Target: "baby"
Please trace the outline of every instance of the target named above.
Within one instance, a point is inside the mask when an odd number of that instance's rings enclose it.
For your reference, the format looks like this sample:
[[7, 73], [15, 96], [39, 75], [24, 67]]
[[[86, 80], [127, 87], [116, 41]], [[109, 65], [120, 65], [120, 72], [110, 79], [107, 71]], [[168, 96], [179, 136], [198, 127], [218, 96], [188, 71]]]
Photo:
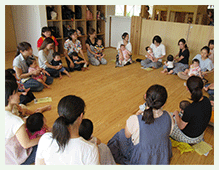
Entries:
[[147, 53], [147, 55], [145, 55], [145, 57], [151, 59], [149, 60], [154, 61], [155, 58], [153, 52], [152, 48], [149, 47], [151, 46], [147, 46], [145, 49]]
[[119, 63], [121, 65], [125, 65], [126, 63], [131, 62], [131, 59], [128, 53], [127, 49], [126, 49], [124, 44], [121, 44], [120, 47], [120, 49], [122, 53], [123, 57], [118, 57], [120, 58]]
[[192, 59], [192, 65], [190, 65], [190, 68], [185, 70], [182, 74], [187, 75], [190, 77], [194, 75], [194, 76], [198, 76], [202, 78], [201, 71], [201, 69], [199, 65], [199, 60], [198, 59], [194, 59], [193, 61]]
[[191, 104], [190, 102], [186, 100], [182, 100], [179, 105], [180, 110], [179, 115], [181, 118], [183, 116], [185, 108]]
[[[53, 60], [51, 62], [52, 65], [55, 66], [62, 65], [62, 60], [61, 62], [60, 54], [58, 52], [54, 52], [53, 55]], [[62, 79], [62, 77], [61, 72], [65, 73], [68, 77], [71, 77], [69, 73], [68, 73], [64, 67], [63, 66], [60, 70], [59, 68], [59, 78]]]
[[51, 131], [51, 127], [50, 129], [46, 124], [46, 120], [42, 113], [38, 112], [35, 113], [29, 116], [26, 120], [26, 131], [30, 139], [33, 139], [39, 137], [37, 136], [41, 136], [45, 133], [49, 131]]
[[86, 140], [97, 145], [98, 147], [99, 152], [100, 156], [100, 164], [103, 165], [114, 165], [116, 164], [113, 157], [111, 152], [107, 145], [102, 143], [101, 143], [100, 139], [97, 138], [92, 136], [93, 130], [93, 124], [91, 120], [87, 119], [83, 119], [81, 124], [79, 128], [79, 135], [85, 139]]
[[168, 68], [166, 68], [162, 71], [160, 72], [163, 73], [167, 72], [167, 74], [172, 74], [173, 73], [174, 63], [173, 59], [174, 61], [174, 59], [172, 55], [168, 55], [167, 60], [168, 61], [164, 62], [167, 67]]
[[103, 54], [104, 46], [102, 44], [102, 39], [98, 38], [100, 39], [97, 39], [97, 44], [94, 48], [94, 49], [96, 53], [99, 57], [96, 58], [100, 61], [104, 56], [105, 58], [105, 54]]
[[38, 66], [36, 59], [32, 57], [28, 57], [26, 61], [26, 65], [27, 64], [29, 68], [28, 67], [28, 72], [31, 72], [36, 70], [40, 70], [40, 74], [38, 75], [32, 75], [32, 78], [38, 81], [43, 84], [46, 88], [51, 88], [50, 86], [45, 83], [47, 78], [45, 74], [47, 74], [49, 76], [51, 75], [46, 71]]
[[86, 68], [88, 71], [88, 68], [87, 68], [89, 65], [87, 62], [80, 57], [79, 57], [77, 52], [72, 52], [74, 53], [70, 53], [69, 56], [72, 57], [74, 65], [74, 69], [79, 71], [83, 70], [81, 71], [85, 71]]

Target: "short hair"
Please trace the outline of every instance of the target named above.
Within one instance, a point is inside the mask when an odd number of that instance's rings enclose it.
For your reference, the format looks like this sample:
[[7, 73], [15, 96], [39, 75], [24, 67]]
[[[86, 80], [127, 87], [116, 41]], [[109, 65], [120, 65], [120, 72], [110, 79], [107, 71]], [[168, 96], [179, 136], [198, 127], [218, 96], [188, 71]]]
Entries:
[[193, 59], [192, 61], [192, 65], [194, 62], [200, 63], [201, 62], [197, 59]]
[[200, 50], [203, 51], [201, 50], [206, 50], [209, 55], [210, 49], [208, 46], [205, 46]]
[[210, 44], [214, 45], [214, 40], [212, 39], [210, 40], [209, 41], [208, 46], [212, 45]]
[[147, 52], [148, 50], [149, 46], [148, 45], [145, 49]]
[[174, 60], [173, 55], [168, 55], [167, 60], [169, 61], [173, 61]]
[[68, 55], [71, 56], [69, 57], [78, 56], [78, 53], [76, 52], [72, 52]]
[[44, 124], [43, 118], [44, 118], [43, 114], [39, 112], [37, 112], [29, 116], [26, 120], [26, 126], [28, 130], [32, 133], [37, 132], [35, 131], [40, 131], [42, 128]]
[[41, 36], [45, 37], [46, 36], [42, 33], [48, 32], [46, 31], [50, 31], [51, 33], [51, 29], [50, 28], [45, 26], [45, 27], [42, 28], [41, 32]]
[[120, 47], [122, 46], [126, 47], [125, 46], [124, 44], [121, 44]]
[[56, 56], [60, 56], [60, 53], [58, 52], [54, 52], [52, 56], [53, 56], [54, 59]]
[[185, 110], [185, 108], [191, 104], [190, 102], [186, 100], [182, 100], [179, 105], [180, 109]]
[[5, 80], [5, 106], [8, 106], [9, 102], [8, 104], [9, 101], [8, 100], [11, 95], [12, 95], [15, 90], [15, 93], [18, 89], [18, 83], [17, 85], [16, 81], [10, 80]]
[[29, 57], [28, 55], [26, 62], [26, 63], [28, 66], [29, 68], [30, 66], [31, 65], [32, 65], [35, 60], [36, 62], [36, 59], [32, 57]]
[[74, 29], [70, 29], [68, 33], [68, 39], [72, 40], [71, 35], [75, 33], [77, 31]]
[[157, 35], [156, 36], [155, 35], [153, 39], [152, 42], [153, 44], [154, 42], [155, 41], [160, 44], [162, 41], [161, 37]]
[[11, 74], [15, 74], [16, 73], [14, 69], [10, 68], [9, 68], [5, 70], [11, 73]]
[[102, 38], [97, 38], [97, 41], [100, 40], [102, 41]]
[[16, 79], [14, 75], [13, 74], [15, 73], [11, 73], [9, 69], [8, 69], [6, 70], [5, 71], [5, 80], [11, 80], [16, 82]]
[[91, 120], [87, 119], [83, 119], [81, 124], [79, 128], [79, 135], [83, 137], [85, 140], [89, 140], [90, 139], [93, 132], [93, 124]]
[[144, 6], [148, 8], [148, 12], [150, 9], [149, 5]]

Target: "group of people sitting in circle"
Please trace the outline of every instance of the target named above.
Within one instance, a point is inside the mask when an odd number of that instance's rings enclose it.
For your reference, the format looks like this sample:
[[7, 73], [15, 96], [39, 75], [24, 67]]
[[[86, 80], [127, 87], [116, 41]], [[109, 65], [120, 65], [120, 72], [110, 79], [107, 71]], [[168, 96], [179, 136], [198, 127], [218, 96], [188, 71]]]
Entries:
[[[93, 136], [93, 125], [92, 121], [88, 119], [84, 119], [85, 110], [85, 103], [83, 99], [74, 95], [69, 95], [62, 98], [58, 104], [58, 117], [51, 128], [46, 125], [46, 120], [42, 113], [51, 109], [50, 105], [39, 108], [34, 111], [29, 111], [25, 105], [30, 102], [35, 98], [33, 92], [41, 91], [44, 87], [50, 88], [50, 85], [53, 81], [53, 77], [62, 77], [62, 72], [71, 78], [69, 71], [86, 69], [89, 65], [84, 56], [80, 42], [77, 38], [77, 31], [71, 30], [68, 38], [64, 44], [64, 53], [68, 68], [63, 67], [61, 62], [60, 55], [57, 51], [57, 43], [55, 37], [51, 36], [51, 31], [47, 28], [42, 28], [42, 36], [37, 43], [39, 48], [38, 65], [35, 58], [32, 53], [32, 48], [30, 44], [26, 42], [19, 43], [17, 49], [17, 54], [13, 62], [13, 69], [7, 69], [5, 72], [5, 164], [31, 164], [35, 162], [36, 165], [74, 165], [78, 164], [85, 165], [96, 165], [100, 164], [104, 165], [125, 164], [169, 164], [172, 156], [172, 147], [169, 137], [181, 142], [192, 144], [198, 143], [203, 140], [204, 132], [211, 118], [212, 107], [208, 98], [203, 95], [202, 90], [204, 86], [203, 78], [204, 72], [209, 72], [213, 70], [211, 62], [207, 60], [209, 55], [209, 47], [203, 47], [200, 55], [195, 56], [199, 61], [199, 65], [201, 69], [201, 75], [195, 75], [191, 74], [186, 77], [186, 86], [190, 92], [192, 103], [184, 100], [180, 102], [180, 113], [177, 109], [172, 114], [162, 109], [168, 97], [168, 93], [165, 87], [159, 84], [155, 84], [148, 88], [144, 96], [145, 103], [139, 106], [138, 112], [134, 115], [130, 116], [126, 122], [126, 126], [118, 132], [108, 141], [107, 145], [101, 142], [98, 138]], [[158, 68], [162, 66], [161, 60], [165, 55], [165, 48], [159, 36], [155, 36], [150, 47], [146, 47], [148, 52], [145, 60], [141, 60], [141, 65], [145, 68], [153, 67]], [[101, 49], [103, 49], [102, 40], [97, 40], [95, 30], [91, 29], [88, 34], [89, 36], [86, 41], [87, 53], [89, 61], [92, 65], [108, 64]], [[165, 72], [176, 74], [186, 76], [190, 71], [188, 66], [189, 58], [189, 51], [184, 39], [181, 39], [178, 44], [180, 47], [180, 51], [175, 58], [174, 69], [170, 70], [168, 66], [168, 61], [164, 67]], [[132, 63], [132, 47], [130, 42], [128, 32], [122, 35], [123, 40], [118, 43], [117, 65], [124, 66]], [[212, 89], [212, 85], [210, 85], [208, 90]], [[79, 52], [81, 57], [77, 56]]]

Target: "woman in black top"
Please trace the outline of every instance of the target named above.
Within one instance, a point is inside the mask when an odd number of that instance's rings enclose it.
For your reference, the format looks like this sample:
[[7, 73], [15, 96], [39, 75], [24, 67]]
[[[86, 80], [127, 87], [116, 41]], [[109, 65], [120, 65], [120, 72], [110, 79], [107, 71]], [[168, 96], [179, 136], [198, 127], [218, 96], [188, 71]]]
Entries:
[[85, 43], [86, 43], [87, 51], [87, 55], [89, 60], [92, 65], [97, 66], [101, 64], [105, 64], [103, 65], [107, 64], [107, 63], [106, 59], [102, 58], [101, 59], [101, 60], [96, 59], [98, 58], [100, 54], [96, 54], [95, 49], [94, 51], [94, 47], [98, 44], [96, 44], [97, 42], [96, 35], [96, 31], [92, 28], [90, 29], [89, 29], [88, 33], [88, 37]]
[[179, 115], [179, 111], [176, 110], [173, 114], [175, 120], [175, 124], [172, 132], [170, 136], [174, 139], [178, 141], [193, 144], [201, 142], [203, 140], [204, 132], [207, 127], [211, 117], [212, 111], [211, 103], [210, 102], [208, 98], [202, 94], [203, 84], [203, 82], [201, 78], [197, 76], [191, 76], [187, 81], [186, 85], [191, 95], [191, 100], [193, 101], [190, 105], [185, 108], [182, 118]]
[[[173, 74], [178, 74], [178, 72], [183, 72], [187, 69], [189, 68], [189, 57], [190, 53], [186, 43], [185, 38], [184, 40], [183, 38], [178, 41], [178, 46], [180, 47], [180, 51], [179, 52], [174, 58], [175, 63], [174, 64]], [[164, 68], [166, 67], [165, 65]]]

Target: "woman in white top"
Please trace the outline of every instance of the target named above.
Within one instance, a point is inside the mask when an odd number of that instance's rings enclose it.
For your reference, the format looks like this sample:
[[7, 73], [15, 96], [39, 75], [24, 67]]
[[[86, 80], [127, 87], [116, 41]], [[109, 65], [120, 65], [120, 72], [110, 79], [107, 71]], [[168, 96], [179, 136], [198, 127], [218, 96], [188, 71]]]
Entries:
[[155, 59], [153, 61], [148, 58], [145, 58], [147, 59], [141, 61], [141, 63], [142, 67], [147, 68], [160, 68], [162, 65], [162, 58], [165, 57], [166, 54], [165, 47], [162, 43], [161, 45], [162, 40], [160, 36], [156, 35], [156, 37], [155, 35], [152, 41], [152, 45], [151, 43], [150, 48], [152, 49]]
[[62, 67], [62, 65], [57, 66], [53, 66], [52, 67], [51, 62], [53, 58], [52, 54], [54, 53], [53, 47], [54, 45], [54, 41], [49, 37], [45, 39], [42, 44], [40, 48], [38, 53], [38, 57], [39, 67], [44, 69], [53, 77], [59, 77], [59, 69], [63, 68]]
[[[123, 58], [125, 60], [123, 56], [123, 54], [120, 48], [122, 43], [124, 45], [125, 45], [126, 50], [128, 51], [128, 55], [130, 56], [131, 61], [128, 63], [132, 63], [132, 58], [131, 60], [132, 52], [132, 46], [129, 40], [129, 34], [126, 32], [125, 31], [122, 35], [122, 41], [119, 41], [117, 47], [118, 53], [116, 57], [118, 61], [120, 60], [121, 62]], [[119, 62], [118, 63], [119, 65]]]
[[21, 118], [17, 116], [12, 113], [12, 108], [19, 103], [19, 98], [18, 87], [17, 83], [11, 80], [6, 80], [5, 83], [5, 164], [8, 165], [33, 164], [35, 160], [35, 156], [38, 142], [40, 138], [40, 137], [35, 138], [30, 140], [27, 133], [26, 132], [26, 128], [25, 123]]
[[79, 136], [79, 128], [83, 118], [85, 105], [84, 101], [79, 97], [73, 95], [69, 95], [62, 98], [58, 105], [58, 112], [59, 116], [56, 120], [52, 128], [52, 132], [46, 133], [42, 136], [38, 146], [36, 157], [36, 165], [40, 165], [44, 164], [49, 165], [88, 165], [90, 164], [95, 165], [99, 164], [99, 155], [97, 146], [85, 140]]

